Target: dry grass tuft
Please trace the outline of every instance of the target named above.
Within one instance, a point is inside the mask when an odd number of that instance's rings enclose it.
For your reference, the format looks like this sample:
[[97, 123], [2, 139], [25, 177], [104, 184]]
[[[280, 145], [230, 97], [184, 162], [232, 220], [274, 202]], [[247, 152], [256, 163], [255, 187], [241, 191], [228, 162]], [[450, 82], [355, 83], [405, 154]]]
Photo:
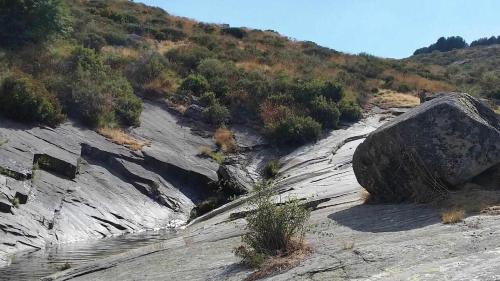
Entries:
[[441, 219], [444, 224], [452, 224], [460, 222], [465, 218], [465, 211], [461, 209], [453, 209], [445, 211], [441, 214]]
[[244, 280], [246, 281], [252, 281], [257, 280], [271, 276], [295, 267], [309, 255], [313, 252], [310, 246], [303, 242], [296, 241], [295, 248], [287, 254], [280, 256], [272, 256], [266, 259], [262, 266], [255, 272], [254, 272]]
[[418, 106], [420, 103], [420, 99], [413, 95], [401, 93], [390, 91], [386, 91], [375, 97], [372, 100], [373, 103], [382, 108], [410, 108]]
[[136, 139], [132, 137], [123, 131], [124, 130], [113, 128], [98, 128], [97, 132], [108, 139], [114, 143], [124, 146], [128, 148], [133, 151], [137, 151], [142, 150], [142, 149], [147, 143]]
[[354, 249], [355, 243], [354, 241], [344, 241], [343, 246], [343, 250], [350, 250]]
[[498, 211], [500, 208], [500, 191], [495, 189], [487, 189], [483, 186], [471, 183], [468, 183], [462, 187], [459, 191], [450, 192], [447, 197], [435, 203], [436, 203], [445, 210], [441, 216], [443, 223], [454, 223], [460, 221], [469, 213], [495, 215], [500, 214]]
[[237, 149], [237, 145], [232, 132], [229, 130], [225, 128], [220, 128], [218, 129], [217, 129], [214, 135], [215, 142], [216, 144], [223, 152], [228, 153], [234, 153]]
[[224, 162], [225, 158], [224, 153], [222, 152], [212, 151], [211, 147], [203, 146], [201, 147], [200, 148], [200, 155], [211, 158], [219, 164], [221, 164]]
[[373, 203], [373, 198], [371, 194], [367, 191], [363, 189], [360, 193], [361, 199], [365, 204], [368, 204]]

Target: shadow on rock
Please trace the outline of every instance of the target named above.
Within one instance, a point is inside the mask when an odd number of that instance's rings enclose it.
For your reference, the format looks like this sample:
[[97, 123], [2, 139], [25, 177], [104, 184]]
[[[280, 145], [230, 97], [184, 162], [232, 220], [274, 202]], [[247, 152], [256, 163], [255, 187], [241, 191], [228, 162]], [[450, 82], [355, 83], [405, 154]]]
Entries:
[[329, 215], [328, 218], [342, 225], [358, 231], [367, 232], [394, 232], [405, 231], [413, 229], [420, 228], [441, 222], [437, 210], [427, 205], [406, 204], [392, 205], [369, 205], [365, 204], [356, 206]]
[[243, 278], [249, 273], [253, 271], [249, 268], [239, 263], [235, 263], [230, 265], [221, 267], [223, 268], [222, 272], [213, 278], [206, 279], [211, 281], [220, 280], [224, 280], [232, 278], [244, 279]]

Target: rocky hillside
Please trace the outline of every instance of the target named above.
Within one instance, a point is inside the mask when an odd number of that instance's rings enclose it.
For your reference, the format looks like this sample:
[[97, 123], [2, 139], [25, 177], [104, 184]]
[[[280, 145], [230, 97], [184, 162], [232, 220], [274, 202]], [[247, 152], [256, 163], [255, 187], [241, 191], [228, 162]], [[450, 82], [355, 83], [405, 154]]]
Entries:
[[[476, 47], [444, 53], [423, 54], [403, 60], [384, 59], [364, 54], [346, 54], [308, 42], [297, 41], [274, 32], [198, 22], [130, 1], [42, 0], [38, 1], [0, 1], [0, 217], [0, 266], [11, 263], [16, 252], [40, 251], [52, 245], [81, 240], [96, 239], [147, 230], [186, 226], [179, 236], [160, 245], [77, 268], [53, 278], [89, 280], [108, 280], [127, 275], [129, 279], [142, 279], [146, 270], [151, 280], [186, 279], [186, 271], [193, 271], [191, 280], [243, 279], [252, 273], [236, 264], [232, 250], [240, 241], [254, 186], [265, 178], [272, 181], [277, 200], [295, 198], [313, 211], [308, 240], [314, 242], [316, 251], [302, 265], [275, 279], [356, 278], [379, 276], [386, 279], [409, 276], [432, 263], [435, 256], [445, 267], [455, 262], [442, 249], [449, 249], [443, 242], [457, 241], [456, 257], [470, 257], [470, 276], [478, 277], [477, 261], [499, 251], [486, 236], [496, 237], [498, 226], [487, 218], [479, 239], [475, 234], [475, 218], [467, 219], [465, 225], [446, 229], [439, 222], [439, 210], [431, 206], [363, 206], [361, 182], [376, 197], [378, 189], [372, 183], [390, 187], [385, 201], [413, 201], [415, 193], [373, 175], [394, 175], [393, 162], [406, 163], [394, 149], [411, 144], [391, 145], [398, 137], [375, 137], [390, 126], [384, 123], [421, 102], [417, 93], [469, 89], [475, 96], [497, 97], [497, 46]], [[466, 103], [431, 101], [391, 122], [399, 124], [411, 120], [399, 130], [414, 137], [428, 137], [417, 143], [426, 156], [442, 157], [437, 161], [430, 157], [425, 162], [449, 184], [462, 184], [471, 178], [498, 164], [498, 117], [473, 97], [465, 96]], [[363, 156], [358, 164], [351, 163], [357, 146], [368, 150]], [[427, 146], [439, 142], [439, 148], [454, 147], [446, 157]], [[462, 235], [473, 237], [471, 244], [460, 240]], [[433, 257], [418, 254], [422, 249], [433, 252]], [[497, 199], [496, 188], [484, 197]], [[490, 246], [491, 252], [470, 251]], [[399, 253], [411, 251], [401, 263]], [[489, 144], [483, 148], [474, 144], [479, 140]], [[452, 162], [453, 173], [442, 168]], [[393, 272], [388, 269], [403, 266], [404, 271]], [[404, 175], [412, 175], [411, 167], [406, 167]], [[425, 122], [411, 123], [422, 115]], [[381, 218], [368, 217], [381, 211]], [[420, 123], [440, 130], [419, 127]], [[371, 139], [382, 139], [370, 146]]]
[[[500, 234], [498, 221], [500, 194], [498, 187], [498, 169], [495, 177], [488, 169], [499, 168], [500, 134], [498, 116], [484, 105], [468, 95], [452, 94], [435, 98], [414, 109], [395, 117], [396, 112], [375, 110], [369, 113], [369, 117], [347, 128], [336, 131], [317, 143], [301, 147], [282, 157], [273, 187], [278, 193], [275, 199], [298, 198], [312, 209], [305, 240], [315, 249], [295, 267], [283, 269], [278, 268], [262, 276], [262, 280], [495, 280], [500, 273], [497, 265], [499, 249], [497, 241]], [[249, 213], [248, 198], [242, 198], [192, 222], [176, 237], [155, 245], [97, 261], [47, 277], [42, 280], [108, 280], [116, 278], [127, 280], [141, 279], [156, 280], [255, 280], [255, 270], [241, 264], [241, 260], [233, 255], [233, 249], [241, 243], [241, 236], [247, 231], [245, 218]], [[374, 204], [357, 182], [379, 198], [385, 195], [385, 201], [399, 202], [402, 197], [410, 198], [417, 193], [428, 194], [433, 204]], [[408, 148], [410, 139], [398, 138], [397, 134], [405, 130], [416, 130], [413, 126], [423, 120], [436, 123], [436, 128], [426, 133], [413, 135], [415, 150]], [[410, 153], [414, 152], [427, 163], [414, 163], [399, 150]], [[484, 149], [467, 149], [479, 144], [475, 139], [479, 136], [485, 136]], [[462, 216], [452, 222], [448, 215], [464, 211], [458, 208], [466, 208]], [[443, 189], [428, 190], [446, 183], [447, 192], [443, 198]], [[463, 158], [486, 160], [463, 164]], [[448, 138], [449, 133], [474, 132]], [[461, 146], [469, 153], [457, 153]], [[436, 146], [425, 145], [435, 140]]]

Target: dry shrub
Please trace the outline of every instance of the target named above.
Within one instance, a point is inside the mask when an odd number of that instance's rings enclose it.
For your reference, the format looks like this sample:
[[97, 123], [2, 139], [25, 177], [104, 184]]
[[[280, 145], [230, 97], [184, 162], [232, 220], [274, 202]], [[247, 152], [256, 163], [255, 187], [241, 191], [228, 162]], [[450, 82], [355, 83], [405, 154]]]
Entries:
[[441, 217], [442, 222], [445, 224], [452, 224], [457, 223], [463, 220], [465, 216], [465, 211], [461, 209], [453, 209], [449, 210], [442, 212]]
[[361, 199], [365, 204], [369, 204], [374, 202], [374, 199], [369, 192], [363, 189], [360, 193]]
[[443, 223], [453, 223], [462, 220], [466, 214], [472, 213], [478, 214], [478, 213], [494, 215], [499, 213], [497, 211], [500, 204], [500, 191], [495, 189], [487, 189], [483, 186], [471, 183], [467, 183], [458, 191], [451, 192], [443, 199], [435, 202], [440, 206], [446, 210], [441, 215]]
[[139, 59], [140, 57], [140, 52], [132, 48], [115, 46], [105, 46], [101, 49], [101, 53], [106, 54], [112, 54], [123, 58], [130, 59]]
[[386, 75], [390, 75], [394, 77], [394, 81], [400, 84], [405, 84], [410, 85], [417, 89], [425, 89], [431, 92], [450, 91], [454, 90], [456, 88], [451, 85], [445, 82], [441, 81], [432, 80], [419, 76], [415, 74], [408, 74], [410, 73], [403, 74], [399, 72], [392, 70], [387, 70], [383, 72]]
[[220, 152], [212, 151], [212, 149], [206, 146], [202, 146], [201, 148], [200, 146], [200, 155], [211, 158], [219, 164], [221, 164], [224, 162], [225, 158], [224, 153]]
[[264, 264], [255, 272], [254, 272], [245, 279], [245, 281], [252, 281], [257, 280], [274, 275], [296, 266], [310, 254], [312, 253], [312, 248], [304, 242], [296, 241], [294, 247], [290, 253], [287, 253], [281, 256], [272, 256], [266, 259]]
[[350, 250], [354, 249], [355, 243], [354, 241], [344, 241], [343, 246], [343, 250]]
[[228, 153], [232, 153], [236, 151], [237, 149], [236, 141], [235, 140], [232, 132], [229, 130], [225, 128], [220, 128], [218, 129], [217, 129], [214, 135], [215, 142], [218, 147], [224, 152]]
[[378, 106], [385, 109], [393, 107], [402, 108], [410, 108], [418, 106], [420, 103], [420, 99], [414, 95], [406, 94], [390, 91], [386, 91], [377, 96], [372, 99], [372, 102]]
[[97, 128], [97, 132], [108, 139], [114, 143], [124, 146], [128, 148], [133, 151], [137, 151], [142, 150], [142, 149], [146, 144], [146, 142], [141, 141], [134, 138], [129, 135], [122, 130], [120, 129], [103, 127], [98, 129]]
[[273, 102], [266, 101], [260, 105], [260, 116], [264, 123], [265, 124], [270, 124], [277, 123], [282, 120], [286, 118], [288, 112], [286, 107], [282, 105], [278, 105], [271, 103]]

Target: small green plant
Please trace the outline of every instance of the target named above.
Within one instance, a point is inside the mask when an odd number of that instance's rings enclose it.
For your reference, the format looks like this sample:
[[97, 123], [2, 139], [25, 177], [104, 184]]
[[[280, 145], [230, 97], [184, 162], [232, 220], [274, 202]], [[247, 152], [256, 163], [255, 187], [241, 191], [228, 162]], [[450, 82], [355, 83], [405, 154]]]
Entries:
[[276, 176], [279, 170], [279, 162], [276, 160], [270, 160], [266, 165], [264, 169], [264, 173], [267, 178], [272, 178]]
[[307, 248], [303, 241], [306, 229], [305, 225], [310, 215], [310, 211], [300, 204], [298, 200], [294, 199], [288, 201], [282, 204], [276, 204], [273, 199], [274, 194], [268, 185], [263, 184], [256, 187], [256, 195], [251, 203], [255, 210], [247, 216], [247, 232], [242, 238], [243, 245], [235, 249], [235, 255], [242, 258], [242, 262], [253, 267], [260, 267], [269, 257], [284, 257], [292, 255], [294, 252]]
[[68, 262], [64, 263], [64, 264], [60, 266], [60, 271], [62, 271], [72, 268], [71, 264]]
[[38, 162], [37, 162], [33, 164], [32, 169], [31, 181], [32, 183], [36, 180], [35, 179], [37, 172], [40, 168]]
[[14, 207], [17, 208], [19, 207], [20, 203], [20, 201], [18, 197], [14, 197], [11, 202]]
[[224, 153], [222, 152], [213, 151], [209, 148], [207, 147], [201, 147], [200, 152], [200, 154], [204, 156], [209, 157], [219, 164], [223, 164], [225, 159]]

